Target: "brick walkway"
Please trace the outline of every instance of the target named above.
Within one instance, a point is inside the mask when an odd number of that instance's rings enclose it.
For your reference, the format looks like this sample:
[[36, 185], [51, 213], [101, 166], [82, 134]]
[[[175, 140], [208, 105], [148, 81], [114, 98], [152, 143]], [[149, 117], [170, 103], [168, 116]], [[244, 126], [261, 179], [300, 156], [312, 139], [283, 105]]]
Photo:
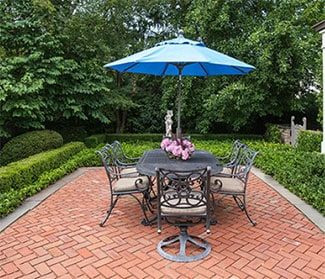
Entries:
[[[108, 278], [156, 278], [160, 277], [173, 278], [325, 278], [325, 236], [294, 207], [255, 176], [251, 176], [249, 187], [248, 207], [258, 225], [252, 228], [245, 216], [235, 205], [233, 200], [226, 198], [222, 200], [216, 214], [219, 224], [212, 227], [212, 232], [207, 238], [212, 245], [212, 252], [205, 260], [184, 264], [170, 262], [161, 258], [156, 251], [156, 245], [160, 239], [178, 231], [176, 228], [164, 226], [162, 235], [157, 235], [155, 227], [145, 227], [140, 224], [141, 216], [137, 203], [131, 197], [120, 200], [106, 226], [102, 228], [97, 226], [108, 205], [107, 197], [106, 176], [103, 170], [89, 170], [65, 186], [33, 210], [24, 216], [0, 234], [0, 278], [7, 278]], [[189, 231], [206, 237], [203, 226], [197, 226]]]

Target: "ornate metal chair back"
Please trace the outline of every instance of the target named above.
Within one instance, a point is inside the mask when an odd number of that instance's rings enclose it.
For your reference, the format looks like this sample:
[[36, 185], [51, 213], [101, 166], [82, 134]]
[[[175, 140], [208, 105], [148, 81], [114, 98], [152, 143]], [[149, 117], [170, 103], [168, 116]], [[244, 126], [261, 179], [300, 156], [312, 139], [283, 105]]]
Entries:
[[109, 184], [112, 191], [112, 185], [114, 181], [118, 179], [118, 174], [116, 171], [116, 166], [113, 153], [113, 146], [109, 144], [107, 144], [100, 150], [95, 152], [101, 157], [102, 162], [109, 180]]
[[195, 208], [206, 208], [206, 215], [209, 215], [210, 209], [210, 176], [211, 169], [208, 167], [204, 169], [190, 171], [177, 171], [162, 169], [156, 169], [157, 176], [158, 194], [158, 218], [161, 211], [161, 207], [173, 209], [177, 208], [177, 212], [182, 216], [182, 209], [187, 210]]
[[236, 140], [233, 144], [231, 153], [229, 158], [229, 162], [226, 165], [229, 167], [236, 167], [238, 164], [238, 160], [240, 156], [241, 149], [243, 148], [244, 144], [242, 143], [238, 140]]
[[127, 157], [126, 157], [121, 144], [119, 141], [114, 141], [112, 144], [112, 150], [114, 157], [115, 162], [117, 166], [119, 166], [123, 165], [127, 163]]
[[238, 160], [238, 165], [236, 168], [235, 173], [236, 177], [240, 179], [245, 185], [246, 188], [249, 173], [253, 165], [255, 159], [258, 153], [258, 152], [255, 151], [249, 148], [245, 145], [244, 145], [241, 150]]

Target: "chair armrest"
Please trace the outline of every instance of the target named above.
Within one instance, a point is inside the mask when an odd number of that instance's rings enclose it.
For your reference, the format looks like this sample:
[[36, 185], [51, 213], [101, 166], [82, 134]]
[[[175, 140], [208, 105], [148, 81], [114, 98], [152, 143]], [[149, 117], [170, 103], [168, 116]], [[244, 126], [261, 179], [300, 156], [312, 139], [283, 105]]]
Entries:
[[123, 167], [125, 168], [132, 167], [136, 166], [137, 162], [128, 163], [122, 162], [119, 160], [117, 162], [118, 166], [121, 166], [123, 169]]
[[124, 155], [127, 160], [134, 161], [139, 161], [141, 157], [129, 157], [125, 155]]
[[119, 178], [126, 178], [135, 177], [139, 176], [139, 173], [137, 172], [130, 172], [132, 173], [122, 174], [118, 175], [121, 177]]

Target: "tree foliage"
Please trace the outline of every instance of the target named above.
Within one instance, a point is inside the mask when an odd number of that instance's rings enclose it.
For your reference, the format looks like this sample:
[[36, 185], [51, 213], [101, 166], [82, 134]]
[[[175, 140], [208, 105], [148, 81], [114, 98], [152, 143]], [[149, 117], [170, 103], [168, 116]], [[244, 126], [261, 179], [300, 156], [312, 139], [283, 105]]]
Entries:
[[22, 129], [43, 129], [47, 121], [63, 121], [70, 118], [85, 119], [94, 118], [108, 124], [109, 120], [103, 112], [106, 103], [109, 81], [103, 69], [99, 67], [97, 62], [91, 54], [85, 59], [75, 59], [69, 52], [67, 45], [69, 38], [64, 32], [62, 24], [69, 20], [65, 18], [63, 11], [65, 7], [50, 1], [3, 1], [0, 12], [0, 17], [2, 21], [0, 25], [0, 46], [1, 50], [0, 71], [0, 104], [1, 110], [0, 121], [1, 125], [0, 136], [7, 136]]
[[165, 1], [125, 0], [83, 0], [69, 1], [47, 0], [0, 0], [0, 138], [11, 136], [25, 130], [38, 129], [58, 124], [96, 126], [113, 131], [160, 132], [163, 128], [163, 117], [166, 109], [176, 109], [177, 78], [157, 77], [130, 74], [118, 75], [103, 68], [104, 64], [153, 46], [156, 42], [174, 37], [179, 29], [184, 29], [186, 37], [197, 40], [200, 36], [207, 46], [251, 64], [257, 69], [247, 76], [196, 78], [184, 78], [183, 91], [182, 126], [188, 131], [210, 132], [224, 130], [251, 130], [264, 119], [273, 118], [284, 119], [291, 113], [309, 113], [320, 105], [311, 89], [320, 79], [320, 36], [312, 29], [313, 25], [325, 17], [323, 1], [313, 0], [272, 1], [268, 0], [192, 0], [169, 0]]

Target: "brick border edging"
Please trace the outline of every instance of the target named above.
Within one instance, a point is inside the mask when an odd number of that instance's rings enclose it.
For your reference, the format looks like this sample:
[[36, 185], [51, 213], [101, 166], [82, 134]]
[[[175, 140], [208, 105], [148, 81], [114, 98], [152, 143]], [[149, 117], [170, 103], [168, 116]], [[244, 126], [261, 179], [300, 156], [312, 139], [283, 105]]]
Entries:
[[78, 169], [72, 173], [65, 176], [53, 184], [52, 184], [38, 193], [28, 198], [17, 208], [13, 212], [6, 216], [0, 219], [0, 233], [4, 230], [14, 222], [18, 219], [37, 206], [46, 199], [61, 188], [67, 184], [83, 174], [90, 169], [95, 169], [99, 167], [83, 167]]
[[[83, 174], [88, 170], [93, 169], [99, 169], [102, 167], [83, 167], [78, 169], [72, 173], [64, 177], [53, 184], [44, 189], [40, 192], [31, 197], [27, 198], [16, 210], [0, 220], [0, 232], [1, 232], [26, 213], [34, 208], [51, 195], [70, 182]], [[267, 184], [292, 204], [300, 211], [313, 223], [323, 232], [325, 232], [325, 218], [317, 211], [309, 205], [302, 200], [296, 196], [275, 180], [270, 176], [263, 173], [259, 168], [253, 167], [251, 172]]]
[[262, 180], [283, 197], [286, 199], [300, 211], [315, 225], [324, 233], [325, 233], [325, 217], [316, 210], [311, 206], [306, 203], [298, 197], [292, 193], [279, 183], [271, 177], [271, 176], [264, 173], [259, 169], [255, 167], [252, 168], [252, 173]]

